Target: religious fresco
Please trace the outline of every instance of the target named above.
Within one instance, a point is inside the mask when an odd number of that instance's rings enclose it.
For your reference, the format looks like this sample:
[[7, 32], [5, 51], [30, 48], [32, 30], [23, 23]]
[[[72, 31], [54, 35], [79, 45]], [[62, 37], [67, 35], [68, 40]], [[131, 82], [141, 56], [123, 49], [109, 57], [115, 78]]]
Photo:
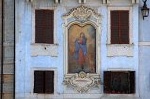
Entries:
[[95, 73], [96, 71], [96, 30], [92, 25], [88, 24], [84, 26], [80, 26], [76, 24], [75, 24], [71, 26], [70, 27], [68, 31], [68, 73], [80, 73], [78, 72], [83, 71], [87, 73]]

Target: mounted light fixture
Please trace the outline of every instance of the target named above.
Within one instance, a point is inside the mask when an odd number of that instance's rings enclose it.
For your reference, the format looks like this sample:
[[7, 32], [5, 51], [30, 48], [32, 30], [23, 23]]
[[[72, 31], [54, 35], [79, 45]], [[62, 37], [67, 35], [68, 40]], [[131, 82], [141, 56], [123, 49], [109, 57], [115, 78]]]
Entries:
[[146, 2], [148, 1], [146, 0], [142, 0], [144, 4], [143, 5], [142, 9], [141, 10], [143, 18], [144, 21], [144, 17], [148, 17], [149, 15], [149, 7], [148, 9]]

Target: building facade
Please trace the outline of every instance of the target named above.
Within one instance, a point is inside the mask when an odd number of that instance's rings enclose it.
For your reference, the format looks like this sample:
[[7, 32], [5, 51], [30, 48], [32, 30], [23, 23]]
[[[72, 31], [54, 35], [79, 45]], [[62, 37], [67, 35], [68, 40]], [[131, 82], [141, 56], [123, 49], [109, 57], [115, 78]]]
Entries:
[[[10, 23], [15, 26], [15, 33], [7, 35], [15, 35], [15, 45], [15, 64], [15, 70], [14, 74], [15, 80], [15, 99], [149, 99], [150, 89], [150, 73], [149, 63], [150, 33], [149, 35], [150, 30], [149, 25], [150, 21], [150, 17], [146, 17], [143, 19], [141, 12], [141, 8], [143, 5], [143, 0], [15, 0], [14, 7], [15, 5], [15, 24]], [[150, 0], [147, 1], [147, 6], [150, 7]]]
[[15, 80], [14, 81], [15, 77], [14, 74], [15, 64], [14, 60], [15, 54], [14, 56], [15, 49], [14, 44], [14, 35], [15, 31], [14, 20], [14, 0], [0, 0], [0, 54], [1, 52], [0, 57], [0, 99], [14, 99], [15, 96], [14, 91], [15, 93], [15, 88], [14, 84]]

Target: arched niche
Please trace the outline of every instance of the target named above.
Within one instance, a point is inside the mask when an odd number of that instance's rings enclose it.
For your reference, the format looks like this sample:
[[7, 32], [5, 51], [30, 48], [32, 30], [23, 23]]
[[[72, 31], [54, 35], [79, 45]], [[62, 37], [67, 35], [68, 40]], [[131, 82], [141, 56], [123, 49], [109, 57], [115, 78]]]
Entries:
[[[100, 85], [100, 68], [101, 64], [100, 59], [100, 49], [101, 25], [101, 16], [92, 9], [82, 5], [78, 7], [71, 9], [69, 13], [68, 13], [63, 16], [64, 22], [64, 72], [64, 83], [65, 85], [74, 87], [75, 88], [72, 88], [81, 93], [86, 92], [92, 87], [96, 85]], [[81, 85], [82, 82], [77, 82], [79, 81], [83, 81], [84, 78], [84, 84]]]

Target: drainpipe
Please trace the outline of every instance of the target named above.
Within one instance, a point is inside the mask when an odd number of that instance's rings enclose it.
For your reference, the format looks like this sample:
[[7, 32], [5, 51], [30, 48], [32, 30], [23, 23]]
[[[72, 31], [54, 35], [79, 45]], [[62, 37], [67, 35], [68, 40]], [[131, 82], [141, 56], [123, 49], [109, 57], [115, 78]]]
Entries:
[[1, 99], [3, 99], [3, 62], [4, 64], [3, 59], [4, 61], [3, 56], [3, 51], [4, 53], [3, 49], [3, 45], [4, 37], [3, 39], [4, 29], [4, 25], [3, 27], [4, 23], [4, 1], [2, 0], [1, 4], [2, 2], [2, 11], [1, 9], [2, 13], [2, 22], [1, 26], [2, 24], [1, 29], [2, 27], [1, 35], [2, 39], [1, 37], [1, 97], [0, 95]]
[[16, 35], [15, 30], [15, 20], [16, 22], [15, 15], [16, 15], [15, 12], [16, 14], [15, 7], [16, 7], [15, 4], [16, 0], [14, 0], [14, 81], [13, 85], [14, 85], [13, 95], [13, 99], [15, 99], [15, 78], [16, 80], [15, 75], [15, 57], [16, 59], [15, 54], [15, 45], [16, 47], [15, 42], [16, 42], [15, 37], [15, 33]]

